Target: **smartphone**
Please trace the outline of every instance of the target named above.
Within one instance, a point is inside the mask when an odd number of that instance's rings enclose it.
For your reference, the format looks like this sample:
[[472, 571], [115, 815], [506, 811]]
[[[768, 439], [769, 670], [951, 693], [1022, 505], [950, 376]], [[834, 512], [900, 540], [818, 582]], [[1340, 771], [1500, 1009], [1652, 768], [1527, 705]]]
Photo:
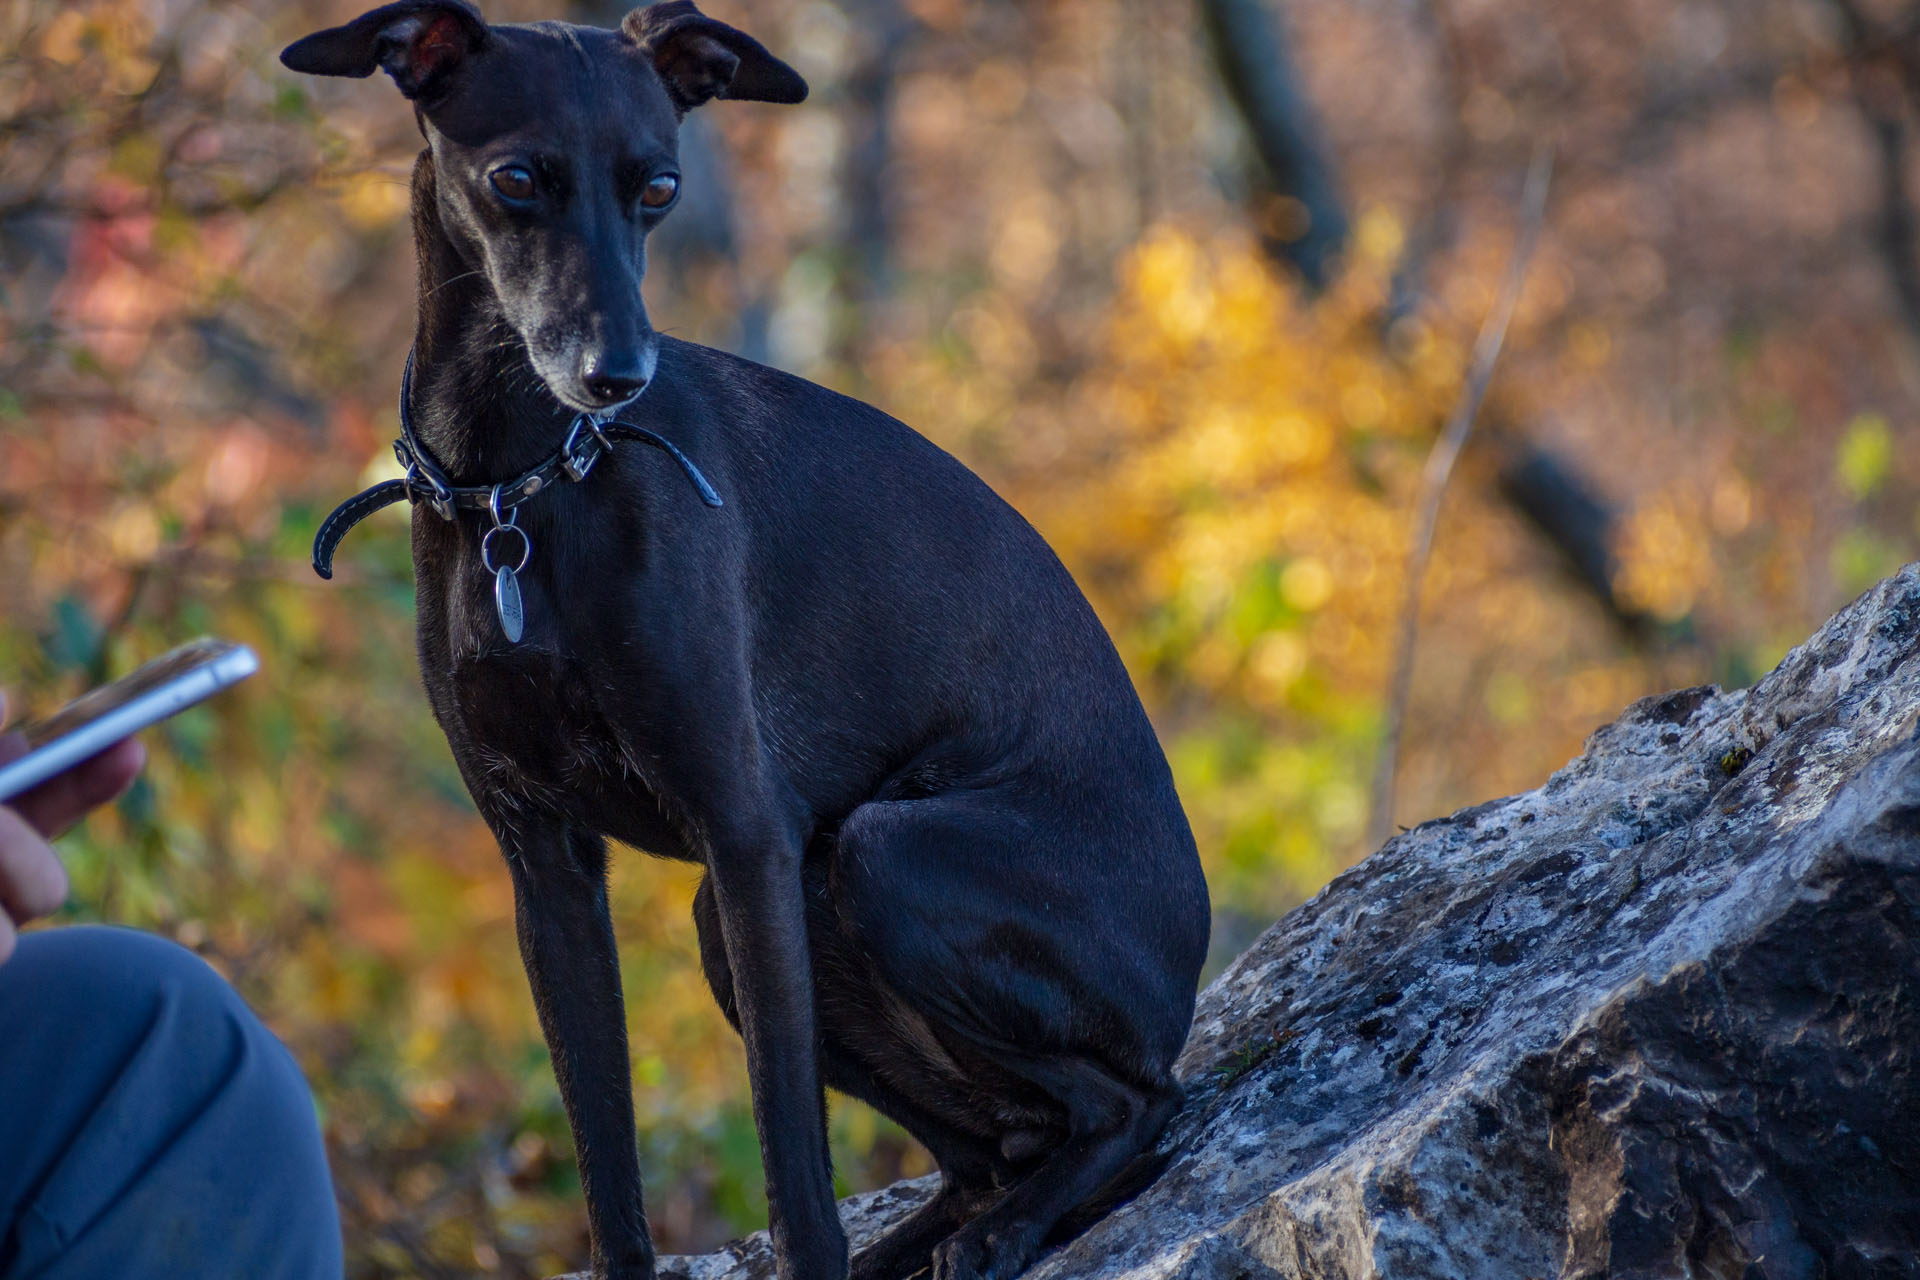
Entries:
[[48, 718], [20, 726], [30, 748], [26, 755], [0, 767], [0, 801], [5, 801], [102, 752], [120, 740], [174, 714], [255, 673], [260, 666], [256, 655], [244, 645], [203, 637], [175, 649], [115, 681], [85, 693]]

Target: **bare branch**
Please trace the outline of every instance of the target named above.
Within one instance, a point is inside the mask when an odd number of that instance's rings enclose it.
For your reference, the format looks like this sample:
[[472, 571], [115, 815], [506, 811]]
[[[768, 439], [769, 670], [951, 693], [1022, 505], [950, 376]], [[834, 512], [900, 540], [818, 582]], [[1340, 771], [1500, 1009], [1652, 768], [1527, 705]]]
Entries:
[[1387, 707], [1387, 728], [1376, 764], [1368, 836], [1369, 847], [1383, 843], [1392, 827], [1394, 790], [1400, 743], [1406, 716], [1417, 638], [1419, 605], [1442, 497], [1456, 462], [1470, 434], [1493, 373], [1542, 226], [1553, 161], [1551, 148], [1543, 143], [1536, 151], [1523, 192], [1519, 234], [1500, 294], [1479, 332], [1470, 373], [1455, 408], [1427, 459], [1409, 556]]
[[1274, 193], [1293, 203], [1291, 218], [1261, 218], [1268, 251], [1294, 266], [1315, 289], [1324, 287], [1334, 272], [1334, 261], [1347, 238], [1348, 224], [1333, 165], [1327, 155], [1311, 105], [1300, 88], [1281, 27], [1267, 11], [1264, 0], [1201, 0], [1202, 15], [1227, 93], [1246, 124], [1264, 164]]
[[1906, 110], [1920, 95], [1920, 62], [1908, 49], [1909, 40], [1897, 32], [1876, 32], [1855, 0], [1831, 0], [1845, 36], [1850, 84], [1857, 104], [1873, 138], [1881, 191], [1879, 245], [1903, 321], [1912, 337], [1920, 340], [1920, 229], [1908, 196], [1912, 130]]
[[1614, 548], [1619, 515], [1574, 461], [1543, 444], [1511, 432], [1501, 432], [1488, 441], [1499, 449], [1498, 486], [1500, 493], [1563, 557], [1574, 580], [1594, 597], [1622, 629], [1628, 640], [1646, 640], [1656, 621], [1621, 598], [1613, 586], [1618, 563]]

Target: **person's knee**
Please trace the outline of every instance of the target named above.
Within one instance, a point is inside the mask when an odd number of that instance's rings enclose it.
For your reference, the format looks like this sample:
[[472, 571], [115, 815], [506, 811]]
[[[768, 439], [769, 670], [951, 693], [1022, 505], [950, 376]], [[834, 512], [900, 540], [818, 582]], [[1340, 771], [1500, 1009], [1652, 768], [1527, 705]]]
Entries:
[[172, 1049], [204, 1058], [211, 1045], [228, 1043], [286, 1068], [272, 1073], [273, 1080], [293, 1087], [301, 1109], [311, 1113], [311, 1101], [304, 1082], [281, 1041], [269, 1030], [223, 976], [195, 953], [169, 940], [136, 930], [103, 926], [82, 926], [56, 931], [62, 935], [76, 935], [73, 949], [84, 954], [71, 967], [67, 982], [92, 988], [75, 994], [84, 1009], [124, 1002], [165, 1013], [147, 1025], [149, 1048]]
[[[173, 1078], [183, 1087], [201, 1077], [260, 1094], [254, 1105], [269, 1111], [312, 1117], [312, 1102], [303, 1077], [280, 1041], [259, 1020], [228, 982], [200, 957], [169, 940], [135, 930], [104, 926], [69, 926], [24, 936], [14, 958], [0, 968], [0, 1006], [11, 988], [23, 992], [22, 1021], [44, 1024], [15, 1044], [63, 1045], [65, 1057], [83, 1042], [92, 1048], [87, 1056], [118, 1064], [122, 1074], [138, 1061], [154, 1079]], [[254, 1070], [234, 1073], [227, 1064], [252, 1061]], [[161, 1065], [172, 1059], [179, 1064], [172, 1071]]]
[[[95, 1274], [87, 1268], [162, 1223], [208, 1253], [194, 1273], [209, 1275], [339, 1275], [339, 1241], [324, 1153], [307, 1084], [286, 1049], [210, 966], [187, 950], [160, 938], [123, 929], [77, 926], [32, 933], [0, 972], [0, 1010], [23, 1031], [0, 1062], [20, 1077], [58, 1081], [37, 1121], [21, 1118], [19, 1141], [37, 1151], [38, 1174], [17, 1191], [31, 1196], [34, 1219], [49, 1229], [14, 1242], [22, 1255], [62, 1260], [49, 1274]], [[235, 1160], [247, 1167], [244, 1196], [234, 1197]], [[264, 1220], [284, 1224], [257, 1240], [250, 1233]]]
[[0, 969], [0, 983], [22, 983], [41, 994], [49, 1005], [95, 1015], [125, 1006], [146, 1007], [160, 994], [192, 1006], [224, 1010], [239, 1002], [226, 981], [196, 954], [164, 938], [135, 930], [111, 926], [77, 925], [33, 932], [23, 937], [13, 959]]

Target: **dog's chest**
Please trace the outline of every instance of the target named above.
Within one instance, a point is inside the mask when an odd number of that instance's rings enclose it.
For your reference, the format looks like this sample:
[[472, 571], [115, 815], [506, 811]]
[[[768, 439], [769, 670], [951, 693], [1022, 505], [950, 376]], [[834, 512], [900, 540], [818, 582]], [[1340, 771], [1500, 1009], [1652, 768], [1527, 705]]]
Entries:
[[672, 834], [664, 828], [645, 750], [636, 744], [617, 685], [595, 679], [586, 665], [538, 644], [508, 645], [498, 639], [457, 649], [447, 666], [448, 705], [441, 713], [457, 719], [458, 732], [449, 734], [476, 786], [521, 808], [529, 806], [659, 853], [676, 855]]

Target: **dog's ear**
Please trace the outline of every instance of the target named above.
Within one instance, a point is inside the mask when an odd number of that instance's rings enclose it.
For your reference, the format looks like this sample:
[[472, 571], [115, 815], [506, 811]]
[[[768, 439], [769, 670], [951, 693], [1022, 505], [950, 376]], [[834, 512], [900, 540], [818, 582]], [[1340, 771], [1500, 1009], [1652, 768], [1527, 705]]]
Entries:
[[809, 89], [801, 76], [746, 33], [699, 13], [692, 0], [667, 0], [628, 13], [621, 30], [653, 64], [680, 115], [715, 97], [789, 104], [804, 101]]
[[401, 0], [366, 13], [347, 25], [312, 34], [287, 47], [280, 55], [283, 65], [299, 73], [364, 78], [377, 69], [385, 69], [408, 99], [429, 99], [441, 92], [468, 58], [482, 49], [488, 40], [488, 27], [476, 8], [462, 0]]

